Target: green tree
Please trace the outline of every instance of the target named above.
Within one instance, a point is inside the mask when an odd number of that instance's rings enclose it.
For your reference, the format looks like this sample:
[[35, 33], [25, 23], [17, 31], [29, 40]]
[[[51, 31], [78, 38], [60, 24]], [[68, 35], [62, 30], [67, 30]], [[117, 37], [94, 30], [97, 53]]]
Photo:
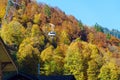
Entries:
[[109, 34], [107, 34], [106, 37], [109, 41], [111, 39], [111, 35]]
[[81, 30], [84, 30], [84, 27], [80, 19], [78, 22], [78, 24]]
[[98, 32], [103, 32], [103, 30], [102, 26], [97, 23], [94, 25], [95, 30]]
[[49, 6], [47, 5], [45, 5], [44, 10], [45, 15], [49, 18], [51, 15], [51, 10]]

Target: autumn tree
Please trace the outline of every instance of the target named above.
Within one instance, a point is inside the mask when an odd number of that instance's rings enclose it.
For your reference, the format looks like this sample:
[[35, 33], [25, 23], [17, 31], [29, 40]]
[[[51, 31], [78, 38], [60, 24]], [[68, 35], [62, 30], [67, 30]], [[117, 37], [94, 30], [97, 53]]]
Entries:
[[[120, 73], [117, 64], [110, 61], [112, 58], [112, 54], [113, 56], [115, 55], [110, 52], [120, 53], [119, 48], [118, 46], [120, 42], [120, 40], [114, 37], [109, 35], [105, 35], [103, 32], [103, 27], [96, 23], [92, 29], [82, 24], [82, 22], [77, 20], [74, 16], [70, 15], [70, 16], [67, 15], [59, 9], [50, 7], [47, 5], [43, 4], [39, 4], [39, 5], [34, 2], [30, 0], [19, 0], [20, 5], [18, 9], [14, 8], [12, 11], [13, 8], [11, 8], [8, 18], [12, 18], [8, 24], [6, 20], [3, 20], [3, 19], [5, 12], [5, 7], [7, 0], [3, 1], [1, 0], [0, 3], [0, 22], [2, 21], [1, 25], [2, 25], [0, 32], [0, 34], [5, 43], [9, 46], [13, 45], [17, 45], [17, 49], [15, 52], [11, 50], [10, 49], [11, 55], [12, 53], [15, 61], [17, 58], [18, 66], [20, 72], [23, 72], [36, 75], [37, 73], [37, 65], [40, 64], [40, 74], [45, 75], [64, 75], [62, 74], [70, 75], [74, 75], [76, 79], [77, 80], [118, 80], [120, 77]], [[52, 30], [48, 23], [52, 23], [56, 26], [54, 31], [56, 32], [56, 36], [54, 38], [47, 35]], [[115, 57], [119, 57], [119, 54], [114, 54], [118, 56]], [[1, 4], [5, 2], [5, 5]]]
[[56, 49], [54, 50], [54, 54], [53, 59], [56, 64], [55, 73], [55, 74], [59, 75], [63, 75], [64, 71], [64, 66], [63, 68], [64, 64], [64, 60], [66, 52], [68, 46], [63, 44], [59, 44], [61, 45], [58, 45]]
[[[52, 62], [53, 57], [52, 59], [53, 53], [54, 46], [53, 48], [53, 46], [49, 46], [49, 47], [42, 51], [41, 56], [42, 61], [45, 63], [43, 67], [44, 71], [45, 70], [44, 74], [48, 75], [52, 74], [53, 70], [54, 72], [53, 68], [55, 64], [56, 63]], [[52, 65], [51, 66], [51, 64], [52, 64]], [[53, 64], [54, 64], [54, 65], [53, 66]]]
[[60, 43], [69, 44], [70, 44], [70, 38], [67, 32], [66, 31], [62, 31], [59, 37]]
[[17, 21], [12, 21], [8, 24], [4, 24], [1, 31], [1, 35], [3, 39], [7, 44], [12, 45], [12, 44], [19, 45], [22, 41], [24, 37], [25, 28]]
[[24, 39], [20, 46], [17, 54], [17, 58], [20, 70], [26, 73], [33, 74], [35, 74], [36, 76], [37, 72], [37, 64], [40, 63], [40, 59], [41, 61], [40, 56], [40, 52], [38, 48], [34, 46], [36, 44], [36, 40], [34, 43], [34, 40], [31, 38], [28, 38]]
[[111, 62], [104, 64], [100, 70], [100, 72], [99, 76], [100, 80], [119, 80], [119, 74], [120, 76], [119, 69], [116, 65], [115, 63]]
[[[64, 66], [63, 68], [64, 64], [64, 61], [65, 53], [64, 53], [67, 47], [66, 45], [62, 44], [58, 46], [57, 47], [55, 50], [53, 46], [50, 46], [44, 50], [43, 50], [41, 54], [41, 58], [44, 63], [43, 70], [44, 68], [43, 74], [46, 75], [62, 75], [64, 71]], [[64, 50], [63, 48], [64, 46]]]
[[94, 60], [97, 64], [100, 70], [100, 68], [101, 68], [104, 62], [103, 58], [103, 54], [101, 53], [97, 47], [97, 46], [90, 44], [89, 43], [89, 48], [91, 52], [89, 53], [91, 53], [90, 58], [90, 59]]
[[35, 14], [34, 17], [34, 21], [33, 19], [34, 23], [39, 24], [40, 24], [40, 20], [41, 14]]
[[92, 79], [97, 80], [98, 80], [98, 77], [100, 69], [103, 64], [103, 61], [102, 54], [100, 54], [98, 48], [94, 45], [90, 43], [88, 44], [84, 42], [83, 43], [84, 46], [82, 51], [85, 61], [84, 66], [84, 68], [85, 66], [84, 71], [87, 71], [85, 73], [87, 77], [88, 80], [94, 80]]
[[41, 34], [40, 27], [36, 24], [35, 23], [32, 27], [31, 32], [31, 37], [36, 37], [34, 36], [39, 37]]
[[67, 51], [65, 59], [65, 66], [64, 64], [65, 70], [65, 74], [73, 74], [77, 80], [85, 80], [85, 78], [84, 71], [85, 73], [84, 68], [84, 58], [82, 54], [80, 48], [79, 50], [79, 45], [82, 45], [78, 42], [75, 42], [71, 43], [71, 44]]
[[2, 20], [2, 18], [3, 18], [5, 14], [6, 6], [7, 1], [5, 0], [4, 1], [2, 0], [0, 2], [0, 20]]
[[45, 43], [45, 37], [46, 36], [42, 35], [42, 31], [41, 31], [39, 26], [36, 24], [35, 23], [32, 27], [31, 32], [31, 39], [33, 43], [33, 46], [36, 47], [41, 51], [44, 49]]
[[31, 22], [27, 22], [26, 25], [25, 34], [25, 38], [30, 37], [31, 37], [31, 31], [33, 24]]
[[74, 39], [78, 37], [77, 34], [79, 34], [80, 29], [77, 23], [74, 23], [73, 25], [72, 21], [67, 21], [67, 20], [63, 22], [62, 25], [62, 29], [67, 32], [70, 37]]
[[38, 9], [39, 9], [37, 4], [35, 3], [28, 3], [28, 5], [26, 7], [24, 15], [26, 15], [23, 17], [26, 17], [30, 20], [34, 18], [34, 14], [38, 13]]
[[[39, 26], [36, 24], [32, 25], [28, 25], [28, 28], [26, 29], [29, 29], [30, 32], [28, 37], [27, 35], [26, 37], [22, 42], [20, 45], [19, 50], [17, 54], [18, 62], [21, 70], [23, 70], [25, 72], [36, 75], [37, 73], [37, 65], [39, 62], [42, 66], [41, 62], [40, 53], [44, 48], [45, 42], [44, 44], [45, 38], [44, 36], [43, 36], [41, 31], [40, 30]], [[26, 66], [28, 66], [27, 68], [26, 70]], [[26, 48], [28, 49], [23, 49]], [[29, 30], [25, 30], [27, 31]]]
[[101, 47], [106, 47], [106, 43], [107, 39], [106, 41], [106, 35], [101, 32], [98, 32], [94, 34], [94, 39], [95, 37], [94, 42], [95, 44]]
[[52, 12], [50, 20], [50, 22], [56, 25], [60, 25], [64, 22], [63, 21], [67, 19], [67, 17], [64, 12], [63, 12], [57, 7], [53, 8], [51, 8], [51, 12]]
[[100, 69], [103, 64], [103, 60], [102, 56], [99, 52], [97, 47], [96, 46], [89, 43], [89, 44], [80, 40], [81, 39], [76, 39], [75, 41], [71, 43], [67, 51], [65, 59], [65, 70], [67, 74], [73, 74], [77, 80], [98, 80], [98, 77]]
[[88, 80], [98, 80], [99, 67], [97, 63], [93, 60], [89, 61], [88, 64], [89, 66], [87, 70], [88, 76]]
[[93, 33], [89, 33], [87, 37], [88, 38], [88, 42], [93, 43], [94, 39], [94, 34]]

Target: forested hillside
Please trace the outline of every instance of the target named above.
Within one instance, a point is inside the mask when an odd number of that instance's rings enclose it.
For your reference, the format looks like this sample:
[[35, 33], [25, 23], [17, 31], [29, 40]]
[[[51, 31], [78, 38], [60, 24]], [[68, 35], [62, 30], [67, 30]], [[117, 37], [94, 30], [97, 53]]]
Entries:
[[[23, 72], [28, 74], [37, 75], [37, 69], [38, 69], [37, 65], [40, 64], [40, 74], [43, 75], [74, 75], [76, 79], [77, 80], [119, 80], [120, 78], [120, 40], [117, 38], [109, 34], [104, 34], [99, 28], [91, 27], [82, 24], [82, 22], [77, 20], [74, 16], [70, 15], [67, 15], [57, 7], [51, 7], [45, 4], [40, 3], [32, 2], [29, 0], [19, 0], [19, 2], [18, 2], [21, 6], [14, 7], [12, 6], [9, 11], [8, 15], [5, 19], [4, 17], [6, 12], [7, 0], [1, 0], [0, 3], [0, 22], [1, 26], [0, 33], [1, 36], [8, 48], [14, 60], [18, 66], [20, 72]], [[52, 31], [54, 32], [54, 36], [48, 34]], [[55, 26], [52, 29], [51, 24]]]
[[120, 39], [120, 31], [115, 29], [109, 30], [109, 29], [102, 26], [97, 23], [94, 25], [94, 28], [98, 31], [105, 33], [105, 34], [115, 36], [115, 37]]

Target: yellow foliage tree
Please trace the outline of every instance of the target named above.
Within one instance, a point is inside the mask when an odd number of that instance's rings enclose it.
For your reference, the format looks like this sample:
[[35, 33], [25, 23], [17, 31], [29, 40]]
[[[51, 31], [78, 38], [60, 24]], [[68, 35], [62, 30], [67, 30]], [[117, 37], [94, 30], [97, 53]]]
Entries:
[[88, 41], [91, 43], [93, 43], [94, 39], [94, 34], [93, 33], [89, 33], [87, 37], [88, 37]]
[[40, 36], [41, 33], [40, 30], [39, 26], [36, 24], [35, 23], [32, 27], [31, 32], [31, 36], [33, 37], [38, 36], [36, 37]]
[[40, 24], [40, 18], [41, 14], [35, 14], [34, 17], [34, 21], [33, 19], [34, 23], [39, 24]]
[[70, 42], [70, 38], [67, 32], [66, 31], [62, 31], [59, 38], [60, 42], [61, 43], [68, 44], [69, 46]]
[[7, 1], [5, 0], [0, 0], [0, 19], [2, 19], [4, 17], [5, 13], [6, 5], [5, 5]]
[[112, 62], [108, 62], [110, 63], [106, 63], [105, 66], [104, 64], [100, 70], [99, 79], [102, 80], [119, 80], [119, 74], [120, 76], [119, 69], [116, 65], [116, 64]]
[[12, 21], [8, 24], [4, 24], [2, 27], [1, 31], [1, 35], [3, 39], [6, 43], [11, 45], [14, 44], [19, 45], [22, 41], [24, 37], [25, 29], [22, 25], [23, 24], [18, 23], [20, 22], [14, 21]]
[[83, 45], [78, 41], [76, 42], [71, 43], [67, 51], [65, 59], [65, 66], [64, 64], [65, 70], [65, 74], [73, 74], [75, 76], [76, 80], [85, 80], [85, 76], [84, 73], [85, 75], [84, 67], [85, 69], [84, 64], [85, 61], [83, 60], [85, 60], [83, 54], [82, 54], [80, 49], [79, 46], [79, 45]]
[[88, 62], [88, 66], [89, 64], [87, 71], [88, 76], [88, 80], [98, 80], [99, 67], [97, 63], [95, 62], [97, 61], [92, 60]]
[[36, 75], [37, 75], [37, 71], [38, 67], [37, 69], [37, 64], [40, 63], [40, 53], [38, 49], [39, 48], [34, 48], [33, 44], [30, 39], [31, 38], [27, 38], [24, 40], [23, 41], [20, 46], [17, 54], [17, 59], [19, 66], [19, 68], [22, 72], [31, 74]]

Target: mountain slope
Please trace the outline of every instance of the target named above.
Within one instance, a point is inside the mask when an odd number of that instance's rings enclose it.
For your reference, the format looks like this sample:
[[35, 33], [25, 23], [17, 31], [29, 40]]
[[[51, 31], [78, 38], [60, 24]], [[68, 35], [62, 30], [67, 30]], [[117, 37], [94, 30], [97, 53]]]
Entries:
[[[2, 18], [4, 17], [0, 17], [2, 21], [1, 34], [1, 36], [4, 41], [9, 48], [9, 49], [21, 72], [23, 72], [28, 73], [33, 75], [37, 75], [37, 65], [40, 64], [41, 75], [59, 75], [70, 74], [74, 75], [77, 80], [86, 80], [90, 79], [92, 80], [105, 79], [109, 78], [111, 80], [118, 80], [120, 77], [119, 67], [120, 65], [119, 61], [120, 45], [120, 40], [110, 35], [107, 35], [101, 32], [98, 32], [95, 28], [84, 25], [73, 16], [71, 15], [67, 15], [58, 8], [54, 8], [49, 6], [45, 4], [38, 4], [35, 2], [28, 2], [24, 0], [21, 0], [23, 1], [18, 3], [23, 6], [22, 7], [14, 8], [14, 7], [9, 11], [9, 15], [6, 20]], [[49, 36], [48, 33], [52, 31], [53, 31], [57, 34], [53, 37]], [[54, 25], [56, 26], [52, 28], [50, 24], [50, 23]], [[109, 73], [106, 73], [106, 69], [107, 71]]]

